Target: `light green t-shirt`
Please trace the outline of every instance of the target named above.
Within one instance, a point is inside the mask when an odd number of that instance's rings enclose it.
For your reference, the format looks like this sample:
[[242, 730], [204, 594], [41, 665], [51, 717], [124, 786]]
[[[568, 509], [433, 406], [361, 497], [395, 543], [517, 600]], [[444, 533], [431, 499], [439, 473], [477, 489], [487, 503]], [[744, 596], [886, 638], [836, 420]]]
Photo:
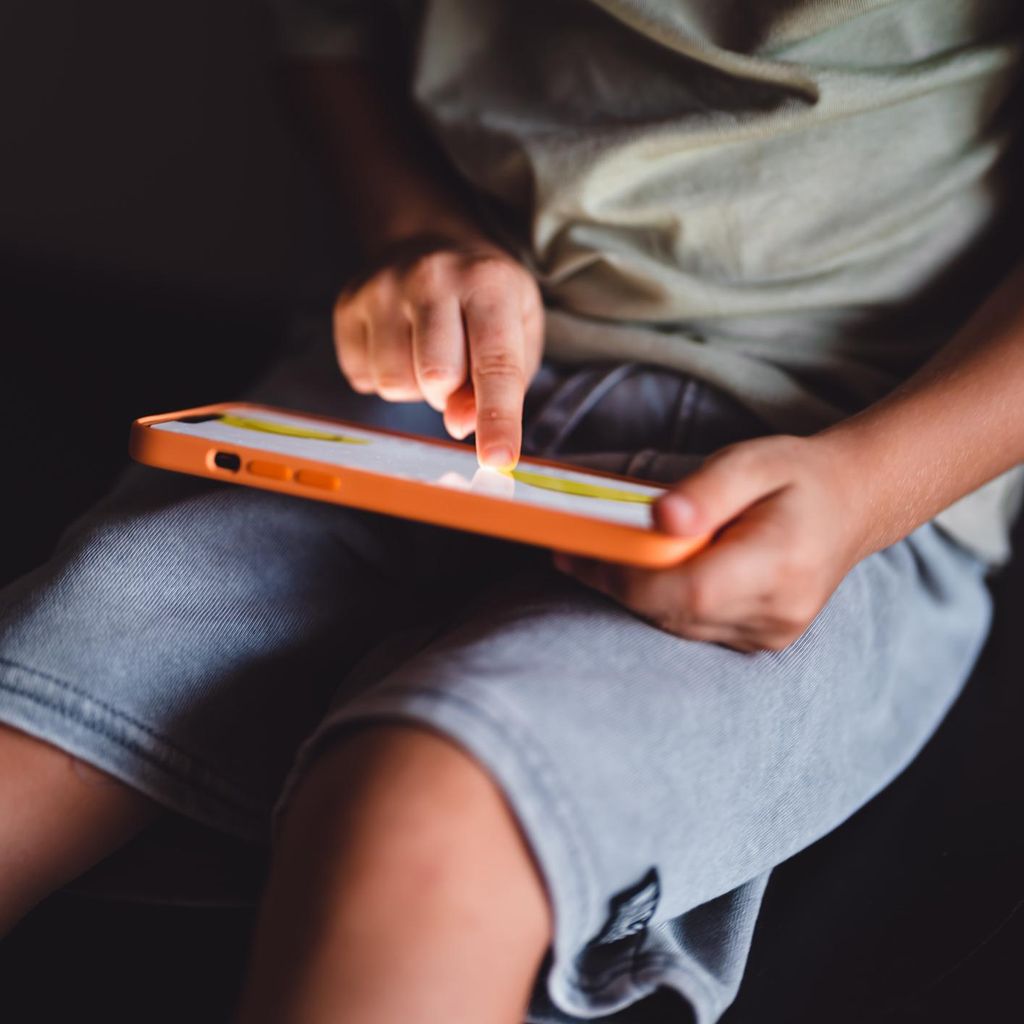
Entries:
[[[879, 398], [946, 342], [1009, 267], [1010, 164], [1006, 158], [1016, 127], [1009, 98], [1024, 53], [1018, 4], [1000, 0], [647, 0], [393, 0], [411, 59], [411, 91], [442, 147], [479, 198], [480, 214], [537, 275], [548, 305], [546, 353], [559, 360], [638, 359], [692, 373], [735, 396], [780, 431], [810, 433]], [[364, 3], [354, 0], [277, 0], [291, 52], [322, 56], [352, 56], [369, 46]], [[1024, 489], [1020, 466], [940, 514], [938, 524], [993, 564], [1008, 557], [1008, 530]]]

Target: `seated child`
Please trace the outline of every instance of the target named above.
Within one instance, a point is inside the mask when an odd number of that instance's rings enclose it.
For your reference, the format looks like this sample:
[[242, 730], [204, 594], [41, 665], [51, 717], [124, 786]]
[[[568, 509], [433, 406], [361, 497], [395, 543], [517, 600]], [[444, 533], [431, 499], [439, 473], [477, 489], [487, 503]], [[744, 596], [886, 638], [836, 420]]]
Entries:
[[711, 1024], [736, 995], [762, 895], [773, 867], [840, 824], [906, 767], [955, 701], [989, 629], [988, 572], [1005, 559], [1024, 455], [1024, 280], [1008, 249], [1010, 105], [1022, 40], [1015, 6], [993, 0], [716, 3], [703, 0], [430, 0], [377, 4], [280, 2], [288, 45], [365, 255], [365, 272], [341, 291], [332, 325], [304, 332], [254, 397], [304, 410], [473, 440], [482, 463], [508, 466], [524, 450], [672, 483], [654, 516], [666, 532], [716, 532], [705, 552], [671, 569], [648, 571], [565, 557], [284, 496], [134, 467], [106, 501], [69, 529], [51, 560], [0, 595], [0, 930], [163, 814], [179, 814], [274, 849], [239, 1021], [486, 1024], [578, 1020], [616, 1014], [656, 993]]

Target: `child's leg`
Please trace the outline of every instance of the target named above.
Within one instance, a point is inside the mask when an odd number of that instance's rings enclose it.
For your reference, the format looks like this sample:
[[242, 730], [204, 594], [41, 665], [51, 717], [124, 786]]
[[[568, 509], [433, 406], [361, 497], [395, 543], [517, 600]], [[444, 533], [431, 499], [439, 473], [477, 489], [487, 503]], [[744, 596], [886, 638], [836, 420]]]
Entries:
[[498, 787], [472, 759], [447, 740], [422, 729], [390, 724], [361, 729], [321, 756], [299, 786], [285, 817], [258, 930], [251, 973], [240, 1017], [245, 1024], [261, 1022], [358, 1020], [361, 1024], [384, 1022], [467, 1024], [520, 1024], [550, 934], [549, 905], [535, 864]]
[[157, 814], [156, 805], [145, 796], [55, 747], [0, 724], [0, 936], [6, 934], [23, 915], [50, 892], [73, 879], [132, 837]]
[[[689, 1001], [698, 1020], [716, 1021], [736, 992], [768, 872], [837, 825], [901, 770], [935, 727], [966, 675], [987, 627], [988, 604], [979, 564], [930, 528], [857, 566], [804, 637], [784, 652], [751, 655], [671, 637], [551, 572], [527, 572], [475, 600], [468, 618], [369, 689], [342, 702], [300, 756], [271, 883], [242, 1018], [244, 1024], [275, 1020], [519, 1020], [546, 933], [538, 924], [549, 917], [551, 958], [526, 1019], [541, 1022], [614, 1014], [664, 987]], [[384, 720], [408, 722], [442, 734], [475, 759], [500, 788], [536, 859], [542, 884], [491, 788], [470, 770], [447, 769], [427, 751], [428, 737], [373, 747], [368, 729]]]

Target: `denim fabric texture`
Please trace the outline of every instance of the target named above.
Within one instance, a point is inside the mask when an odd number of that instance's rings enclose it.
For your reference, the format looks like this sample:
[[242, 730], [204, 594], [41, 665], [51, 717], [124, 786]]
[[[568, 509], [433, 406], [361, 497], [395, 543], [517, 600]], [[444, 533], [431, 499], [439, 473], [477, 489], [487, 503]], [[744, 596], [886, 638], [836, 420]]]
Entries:
[[[750, 655], [670, 636], [551, 569], [547, 552], [246, 488], [133, 466], [108, 498], [69, 529], [49, 562], [0, 593], [0, 719], [93, 763], [181, 814], [247, 839], [269, 841], [274, 813], [312, 758], [359, 722], [396, 718], [439, 730], [473, 755], [500, 784], [533, 849], [552, 900], [556, 925], [554, 943], [531, 1004], [530, 1022], [556, 1022], [612, 1015], [662, 986], [682, 993], [700, 1024], [714, 1022], [736, 994], [765, 885], [773, 867], [840, 824], [907, 765], [954, 702], [986, 635], [990, 614], [983, 564], [931, 525], [855, 567], [801, 640], [782, 652]], [[680, 477], [716, 448], [767, 430], [735, 401], [687, 375], [627, 362], [567, 367], [545, 362], [527, 397], [525, 450], [666, 482]], [[443, 437], [439, 416], [423, 405], [393, 405], [348, 391], [338, 374], [324, 329], [303, 333], [290, 355], [250, 398]]]

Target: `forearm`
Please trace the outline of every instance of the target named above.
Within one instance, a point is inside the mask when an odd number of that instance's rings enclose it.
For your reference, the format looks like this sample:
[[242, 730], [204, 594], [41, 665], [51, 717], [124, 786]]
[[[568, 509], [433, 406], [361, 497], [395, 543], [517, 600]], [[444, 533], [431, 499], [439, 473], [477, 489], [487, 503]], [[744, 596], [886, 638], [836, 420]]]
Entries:
[[850, 468], [852, 514], [863, 520], [862, 556], [901, 539], [961, 497], [1024, 460], [1024, 264], [1011, 274], [952, 341], [896, 391], [866, 410], [817, 436], [816, 440]]
[[430, 158], [430, 147], [406, 97], [366, 61], [353, 60], [344, 62], [314, 61], [295, 63], [289, 70], [289, 81], [325, 153], [336, 192], [364, 249], [371, 256], [399, 241], [420, 235], [438, 235], [460, 239], [483, 234], [468, 212], [451, 177], [439, 160]]

